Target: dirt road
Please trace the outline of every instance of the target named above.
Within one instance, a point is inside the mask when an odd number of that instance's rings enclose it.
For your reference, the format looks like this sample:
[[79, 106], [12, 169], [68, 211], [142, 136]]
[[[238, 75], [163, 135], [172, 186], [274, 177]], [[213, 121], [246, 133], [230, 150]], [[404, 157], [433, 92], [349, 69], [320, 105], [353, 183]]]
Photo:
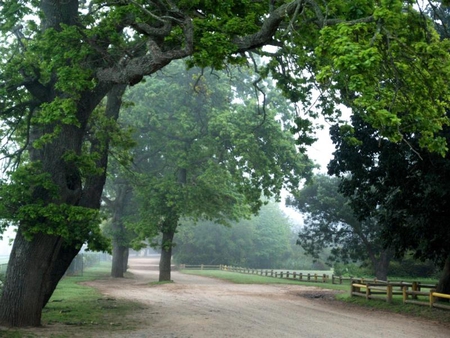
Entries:
[[450, 328], [433, 323], [390, 313], [377, 312], [344, 305], [336, 301], [324, 300], [321, 291], [313, 287], [286, 285], [238, 285], [214, 279], [187, 275], [174, 272], [172, 277], [175, 283], [149, 286], [149, 282], [157, 280], [156, 261], [142, 258], [130, 260], [130, 272], [134, 274], [132, 279], [101, 281], [90, 283], [107, 296], [134, 300], [142, 303], [145, 308], [135, 313], [133, 319], [142, 323], [142, 328], [137, 331], [126, 333], [111, 332], [104, 337], [198, 338], [233, 337], [289, 337], [378, 338], [383, 337], [404, 338], [446, 338], [450, 337]]

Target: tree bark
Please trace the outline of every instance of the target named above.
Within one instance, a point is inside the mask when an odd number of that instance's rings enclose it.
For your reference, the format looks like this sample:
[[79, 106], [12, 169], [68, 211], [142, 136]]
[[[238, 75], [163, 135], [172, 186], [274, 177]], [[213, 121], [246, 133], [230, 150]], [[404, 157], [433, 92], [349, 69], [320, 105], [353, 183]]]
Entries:
[[173, 244], [174, 235], [175, 235], [176, 226], [174, 227], [168, 227], [168, 230], [163, 231], [162, 246], [159, 267], [159, 282], [166, 281], [171, 281], [171, 263]]
[[[9, 326], [39, 326], [41, 318], [42, 309], [53, 292], [62, 275], [56, 272], [61, 271], [55, 267], [63, 268], [62, 262], [57, 262], [59, 253], [63, 242], [60, 237], [43, 234], [36, 234], [31, 241], [27, 241], [24, 237], [20, 227], [19, 227], [11, 254], [10, 262], [8, 265], [0, 306], [0, 322]], [[68, 264], [64, 270], [68, 268]]]
[[128, 247], [127, 247], [124, 252], [123, 267], [124, 274], [126, 271], [127, 273], [128, 267], [129, 250], [129, 248]]
[[112, 254], [113, 258], [112, 260], [111, 277], [116, 278], [123, 278], [124, 276], [125, 268], [125, 253], [127, 248], [124, 246], [120, 245], [116, 240], [115, 244], [113, 240], [113, 249]]
[[127, 233], [123, 221], [123, 216], [132, 191], [131, 187], [126, 180], [124, 183], [116, 183], [116, 197], [113, 203], [112, 201], [113, 211], [113, 215], [111, 223], [112, 235], [113, 256], [111, 273], [111, 277], [118, 278], [123, 278], [126, 270], [127, 260], [124, 258], [128, 256], [128, 244]]
[[443, 293], [450, 294], [450, 256], [448, 256], [445, 262], [441, 277], [438, 284], [437, 288], [437, 292]]
[[392, 253], [391, 250], [387, 249], [381, 252], [379, 257], [372, 262], [375, 269], [375, 275], [378, 280], [386, 281], [388, 277], [388, 273], [390, 261], [392, 257]]
[[[5, 280], [3, 292], [0, 299], [0, 323], [7, 326], [19, 327], [32, 326], [39, 326], [43, 307], [47, 304], [57, 285], [73, 259], [78, 253], [83, 243], [74, 239], [68, 242], [59, 236], [51, 235], [44, 232], [33, 234], [31, 240], [24, 239], [24, 229], [34, 225], [21, 223], [13, 245]], [[51, 175], [53, 183], [60, 187], [58, 200], [45, 196], [38, 196], [49, 203], [73, 205], [99, 210], [102, 191], [105, 182], [108, 151], [108, 145], [95, 139], [91, 140], [92, 150], [101, 155], [96, 162], [98, 168], [104, 169], [102, 173], [89, 175], [85, 179], [84, 186], [78, 169], [73, 163], [69, 163], [64, 160], [64, 155], [72, 150], [75, 154], [80, 154], [85, 135], [86, 124], [81, 128], [67, 124], [53, 142], [45, 145], [40, 149], [30, 148], [30, 160], [41, 162], [43, 170]], [[90, 115], [89, 111], [80, 110], [78, 116], [80, 120], [85, 120], [84, 115]], [[117, 118], [117, 112], [107, 108], [107, 115], [111, 118]], [[34, 137], [40, 137], [46, 130], [36, 128]], [[85, 234], [78, 234], [86, 240], [90, 237], [88, 229]], [[78, 226], [68, 223], [68, 228]], [[86, 103], [91, 102], [87, 98]]]

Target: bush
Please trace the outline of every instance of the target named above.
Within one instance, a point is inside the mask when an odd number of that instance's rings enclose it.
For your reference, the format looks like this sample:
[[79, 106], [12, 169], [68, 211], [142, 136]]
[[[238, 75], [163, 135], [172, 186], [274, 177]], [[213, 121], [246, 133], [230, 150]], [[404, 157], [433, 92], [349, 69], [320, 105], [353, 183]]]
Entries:
[[362, 277], [373, 276], [373, 271], [367, 267], [361, 265], [356, 263], [350, 263], [346, 264], [342, 263], [335, 263], [333, 268], [334, 270], [334, 275], [338, 276], [351, 277]]
[[390, 277], [411, 277], [418, 278], [416, 277], [425, 278], [431, 278], [435, 276], [437, 271], [436, 266], [430, 261], [422, 262], [414, 260], [410, 257], [397, 261], [394, 261], [390, 264], [388, 273]]

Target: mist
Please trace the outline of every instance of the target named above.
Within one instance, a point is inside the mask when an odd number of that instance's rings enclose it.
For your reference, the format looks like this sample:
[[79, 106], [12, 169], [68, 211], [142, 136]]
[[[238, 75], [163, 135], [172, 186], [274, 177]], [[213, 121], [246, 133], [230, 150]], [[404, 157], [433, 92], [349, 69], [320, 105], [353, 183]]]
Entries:
[[2, 235], [3, 239], [1, 240], [0, 241], [0, 256], [7, 255], [9, 255], [12, 248], [12, 244], [11, 240], [15, 238], [15, 229], [13, 228], [8, 228]]

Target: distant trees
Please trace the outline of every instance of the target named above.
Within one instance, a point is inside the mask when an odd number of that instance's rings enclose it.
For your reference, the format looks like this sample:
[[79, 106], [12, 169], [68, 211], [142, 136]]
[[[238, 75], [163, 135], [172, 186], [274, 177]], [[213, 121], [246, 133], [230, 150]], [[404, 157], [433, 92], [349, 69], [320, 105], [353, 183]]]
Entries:
[[323, 249], [331, 247], [331, 254], [328, 259], [332, 262], [344, 262], [369, 260], [377, 278], [386, 280], [390, 261], [393, 255], [393, 250], [384, 247], [381, 238], [381, 227], [376, 218], [370, 218], [360, 221], [351, 206], [350, 199], [339, 192], [340, 179], [320, 174], [313, 177], [310, 183], [291, 198], [287, 199], [287, 204], [295, 208], [304, 215], [304, 227], [300, 228], [297, 243], [303, 247], [308, 254], [316, 258]]
[[174, 258], [178, 263], [193, 264], [223, 264], [257, 268], [281, 268], [292, 254], [290, 244], [292, 234], [289, 221], [276, 203], [271, 202], [262, 207], [258, 215], [232, 223], [225, 227], [209, 221], [201, 221], [197, 224], [182, 221], [177, 236], [176, 245], [174, 249]]

